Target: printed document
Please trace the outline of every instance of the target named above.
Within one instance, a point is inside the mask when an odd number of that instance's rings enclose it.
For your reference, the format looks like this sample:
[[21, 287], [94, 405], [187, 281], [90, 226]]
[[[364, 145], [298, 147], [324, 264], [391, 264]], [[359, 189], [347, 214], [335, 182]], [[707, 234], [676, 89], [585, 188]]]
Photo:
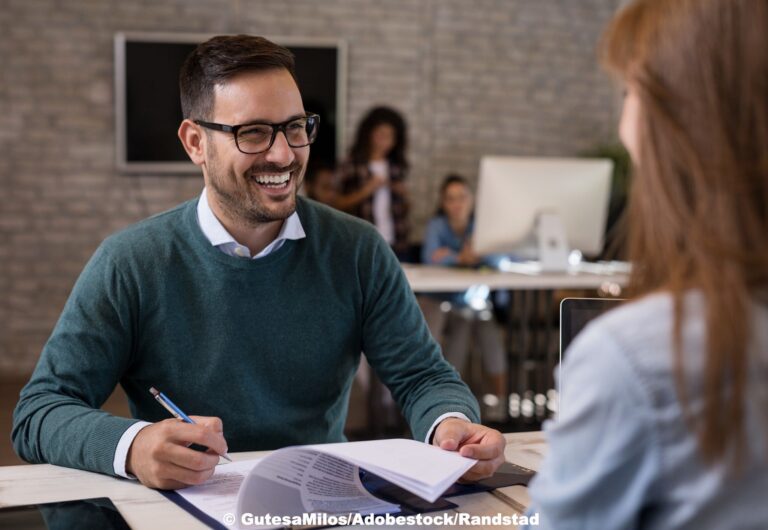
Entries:
[[359, 513], [364, 515], [394, 513], [400, 510], [400, 506], [379, 499], [366, 490], [360, 479], [360, 468], [370, 472], [430, 502], [434, 501], [474, 464], [474, 460], [414, 440], [395, 439], [290, 447], [278, 450], [263, 458], [219, 465], [210, 480], [202, 485], [180, 490], [176, 493], [219, 523], [228, 518], [233, 522], [240, 522], [242, 514], [292, 516], [308, 513], [346, 514]]

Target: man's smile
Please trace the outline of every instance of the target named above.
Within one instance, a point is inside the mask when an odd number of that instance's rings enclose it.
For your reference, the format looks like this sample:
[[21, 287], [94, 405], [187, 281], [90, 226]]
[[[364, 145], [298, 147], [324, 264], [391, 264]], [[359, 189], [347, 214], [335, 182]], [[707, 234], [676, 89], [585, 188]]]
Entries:
[[286, 172], [279, 174], [269, 174], [252, 176], [251, 178], [261, 185], [272, 188], [285, 188], [291, 176], [291, 172]]

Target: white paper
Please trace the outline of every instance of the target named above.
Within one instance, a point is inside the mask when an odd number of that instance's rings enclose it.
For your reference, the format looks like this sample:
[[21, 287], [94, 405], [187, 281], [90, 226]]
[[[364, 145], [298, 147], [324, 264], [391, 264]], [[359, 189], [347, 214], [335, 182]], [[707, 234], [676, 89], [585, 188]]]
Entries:
[[433, 446], [412, 440], [404, 439], [392, 439], [304, 446], [309, 448], [339, 457], [379, 476], [429, 501], [433, 502], [452, 484], [474, 465], [476, 460], [463, 457], [456, 452], [449, 452]]
[[381, 514], [399, 511], [399, 506], [380, 500], [366, 490], [359, 477], [360, 467], [429, 501], [433, 502], [477, 461], [413, 440], [395, 439], [292, 447], [281, 449], [261, 459], [235, 462], [218, 466], [210, 480], [204, 484], [177, 491], [183, 498], [217, 521], [223, 522], [225, 516], [234, 516], [239, 522], [241, 514], [291, 516], [317, 512], [332, 514]]
[[300, 515], [304, 513], [323, 512], [331, 514], [368, 513], [384, 514], [399, 511], [399, 506], [380, 500], [367, 491], [360, 480], [358, 467], [335, 457], [303, 447], [294, 447], [276, 451], [255, 467], [241, 487], [238, 500], [238, 514], [251, 513], [256, 515], [269, 513], [284, 516]]
[[221, 523], [225, 514], [235, 514], [237, 505], [237, 496], [242, 483], [245, 478], [262, 458], [243, 461], [237, 461], [219, 465], [215, 468], [213, 476], [204, 484], [183, 489], [176, 491], [180, 496], [217, 521]]

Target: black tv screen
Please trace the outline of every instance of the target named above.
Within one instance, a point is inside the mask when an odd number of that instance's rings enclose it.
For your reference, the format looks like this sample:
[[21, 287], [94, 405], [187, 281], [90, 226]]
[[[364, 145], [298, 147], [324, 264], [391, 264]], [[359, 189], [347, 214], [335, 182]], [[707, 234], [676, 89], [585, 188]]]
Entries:
[[[198, 169], [190, 162], [176, 134], [182, 118], [178, 85], [179, 70], [183, 62], [197, 44], [207, 39], [211, 35], [166, 34], [143, 33], [139, 34], [117, 34], [115, 40], [117, 166], [120, 171], [135, 173], [199, 173]], [[295, 56], [297, 79], [307, 111], [315, 112], [321, 116], [320, 134], [312, 147], [312, 161], [320, 160], [332, 164], [343, 152], [340, 123], [343, 123], [345, 72], [345, 49], [342, 42], [316, 41], [301, 42], [272, 39], [290, 49]]]

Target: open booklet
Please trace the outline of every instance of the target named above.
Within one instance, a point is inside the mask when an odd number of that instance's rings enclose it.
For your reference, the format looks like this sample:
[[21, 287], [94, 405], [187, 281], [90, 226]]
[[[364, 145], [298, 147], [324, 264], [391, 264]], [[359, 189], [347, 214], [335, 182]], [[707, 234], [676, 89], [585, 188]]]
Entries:
[[259, 528], [251, 522], [261, 516], [298, 516], [309, 513], [340, 514], [386, 514], [400, 511], [400, 506], [377, 498], [366, 490], [360, 478], [360, 469], [374, 474], [430, 502], [434, 501], [474, 464], [474, 460], [419, 442], [403, 439], [299, 446], [280, 449], [263, 458], [218, 465], [211, 479], [203, 485], [187, 488], [177, 492], [194, 510], [195, 514], [211, 526], [220, 527], [221, 522], [230, 527], [249, 517], [248, 528]]

